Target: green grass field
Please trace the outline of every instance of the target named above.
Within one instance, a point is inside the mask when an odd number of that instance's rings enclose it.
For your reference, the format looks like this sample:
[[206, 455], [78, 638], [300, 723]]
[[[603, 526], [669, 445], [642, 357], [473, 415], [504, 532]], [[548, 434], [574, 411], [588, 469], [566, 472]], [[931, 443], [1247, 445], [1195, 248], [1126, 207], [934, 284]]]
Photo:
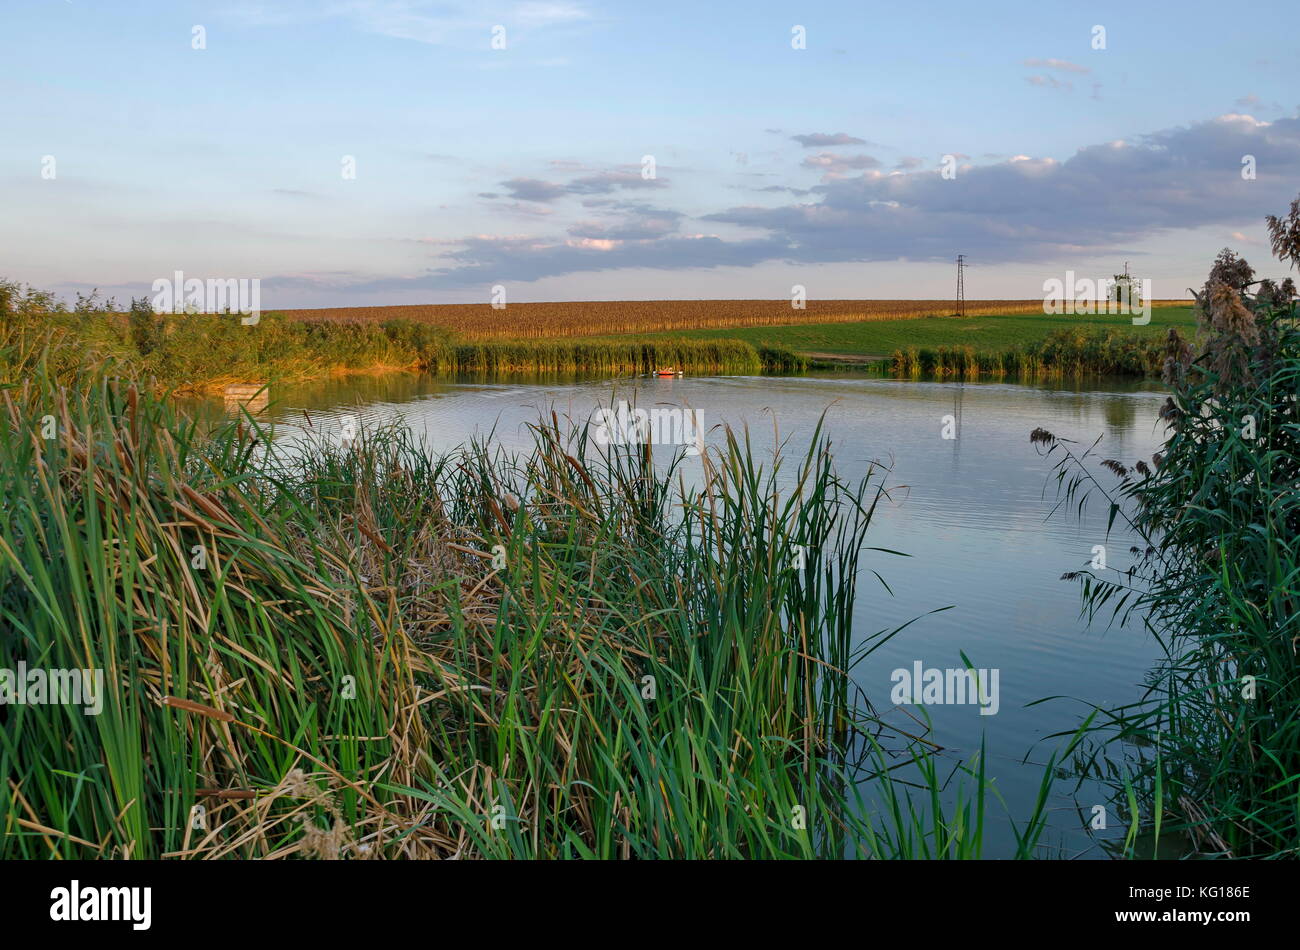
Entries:
[[1042, 340], [1054, 331], [1082, 327], [1127, 328], [1136, 335], [1162, 337], [1172, 325], [1186, 333], [1195, 327], [1195, 317], [1190, 306], [1153, 308], [1150, 324], [1133, 327], [1130, 317], [1115, 315], [1071, 315], [1017, 314], [960, 318], [944, 317], [851, 323], [812, 324], [680, 331], [669, 334], [642, 334], [638, 338], [653, 340], [661, 336], [690, 339], [738, 338], [755, 346], [783, 347], [805, 355], [816, 357], [882, 359], [898, 349], [970, 345], [978, 351], [999, 351]]

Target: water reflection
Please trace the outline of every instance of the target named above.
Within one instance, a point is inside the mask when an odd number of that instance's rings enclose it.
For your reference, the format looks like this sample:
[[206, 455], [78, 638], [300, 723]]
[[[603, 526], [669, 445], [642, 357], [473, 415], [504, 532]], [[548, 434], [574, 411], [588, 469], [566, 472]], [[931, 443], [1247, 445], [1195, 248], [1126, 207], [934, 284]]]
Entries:
[[[1132, 539], [1106, 531], [1104, 504], [1094, 504], [1081, 521], [1068, 517], [1045, 520], [1055, 500], [1048, 462], [1029, 444], [1028, 433], [1037, 426], [1088, 445], [1102, 435], [1101, 454], [1130, 463], [1157, 450], [1156, 414], [1163, 397], [1156, 385], [1117, 381], [1028, 385], [986, 382], [941, 383], [836, 373], [794, 378], [728, 377], [656, 379], [439, 380], [416, 374], [331, 379], [273, 390], [268, 415], [288, 438], [309, 417], [314, 427], [330, 426], [348, 414], [367, 424], [402, 419], [435, 448], [450, 448], [492, 430], [507, 447], [525, 449], [532, 443], [526, 426], [547, 408], [581, 421], [614, 399], [690, 406], [705, 413], [706, 429], [720, 423], [750, 426], [756, 448], [771, 452], [778, 440], [789, 439], [789, 451], [801, 451], [824, 412], [841, 475], [860, 478], [874, 462], [888, 465], [890, 483], [901, 487], [879, 511], [867, 543], [907, 553], [907, 557], [867, 554], [854, 615], [855, 632], [864, 637], [924, 616], [853, 671], [854, 679], [878, 707], [888, 715], [891, 671], [921, 662], [927, 667], [961, 667], [963, 651], [975, 666], [999, 669], [1001, 698], [998, 715], [981, 717], [972, 706], [900, 707], [898, 716], [929, 715], [932, 739], [957, 761], [987, 742], [996, 782], [1013, 816], [1032, 811], [1044, 760], [1056, 743], [1045, 738], [1074, 728], [1087, 703], [1110, 705], [1134, 701], [1159, 648], [1138, 632], [1089, 628], [1080, 620], [1078, 588], [1059, 579], [1064, 571], [1085, 569], [1097, 544], [1107, 545], [1109, 565], [1122, 566]], [[1063, 795], [1054, 800], [1049, 843], [1063, 854], [1103, 854], [1084, 830], [1073, 800]], [[989, 832], [993, 853], [1011, 851], [1011, 831], [1003, 823]], [[1082, 801], [1103, 801], [1100, 790], [1084, 787]], [[1048, 695], [1078, 699], [1029, 705]], [[892, 594], [875, 582], [870, 569], [887, 579]]]

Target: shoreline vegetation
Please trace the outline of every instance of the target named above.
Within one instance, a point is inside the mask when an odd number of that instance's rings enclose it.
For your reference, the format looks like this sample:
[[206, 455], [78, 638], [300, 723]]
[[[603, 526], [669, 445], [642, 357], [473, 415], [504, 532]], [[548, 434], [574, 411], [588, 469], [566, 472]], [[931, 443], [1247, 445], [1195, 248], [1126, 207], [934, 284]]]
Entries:
[[972, 346], [942, 346], [933, 349], [912, 347], [894, 351], [887, 364], [894, 376], [975, 379], [982, 377], [1101, 376], [1158, 377], [1166, 354], [1163, 340], [1135, 336], [1122, 330], [1106, 328], [1081, 328], [1055, 331], [1042, 340], [1000, 351], [978, 351]]
[[[885, 488], [879, 471], [852, 485], [835, 475], [827, 437], [814, 432], [807, 454], [770, 459], [739, 432], [706, 455], [698, 488], [656, 463], [645, 445], [595, 447], [582, 431], [542, 419], [532, 451], [513, 456], [487, 443], [433, 455], [402, 426], [363, 430], [347, 446], [323, 431], [295, 450], [283, 450], [247, 412], [203, 432], [169, 399], [95, 371], [51, 379], [43, 363], [35, 376], [0, 393], [0, 617], [0, 666], [38, 657], [43, 667], [104, 671], [99, 716], [72, 705], [0, 704], [0, 858], [508, 858], [979, 857], [993, 788], [980, 752], [969, 761], [944, 760], [859, 704], [849, 672], [891, 630], [862, 643], [850, 620], [866, 533]], [[1044, 826], [1047, 780], [1035, 809], [1015, 830], [1017, 857], [1032, 857]]]
[[[249, 327], [233, 314], [155, 314], [140, 300], [126, 314], [94, 295], [80, 296], [71, 307], [47, 293], [0, 280], [0, 374], [10, 382], [30, 373], [35, 357], [84, 350], [87, 360], [118, 366], [122, 376], [176, 392], [214, 393], [228, 384], [302, 380], [339, 374], [413, 370], [446, 377], [468, 374], [512, 375], [579, 374], [643, 375], [668, 367], [690, 374], [798, 374], [814, 369], [861, 368], [902, 377], [1027, 377], [1078, 375], [1150, 376], [1159, 372], [1160, 351], [1154, 332], [1080, 314], [1077, 323], [1041, 314], [1041, 301], [972, 301], [966, 318], [936, 317], [934, 301], [816, 301], [806, 311], [792, 310], [786, 301], [711, 301], [550, 304], [516, 304], [500, 312], [487, 305], [268, 312]], [[892, 326], [915, 327], [923, 338], [945, 341], [936, 346], [907, 346], [860, 357], [811, 350], [800, 342], [810, 334], [864, 336], [868, 347], [893, 338]], [[958, 343], [970, 330], [1003, 319], [1009, 327], [994, 340], [1029, 338], [1012, 346], [997, 342], [983, 346]], [[521, 321], [532, 322], [534, 335], [509, 339], [501, 335]], [[635, 337], [612, 337], [607, 334], [626, 322]], [[737, 337], [714, 335], [713, 325], [730, 326]], [[684, 327], [669, 335], [660, 330], [666, 323]], [[411, 310], [418, 318], [384, 318]], [[535, 335], [553, 325], [553, 336]], [[603, 336], [583, 336], [598, 328]]]
[[[1080, 446], [1039, 427], [1029, 437], [1054, 464], [1059, 508], [1080, 511], [1092, 496], [1107, 506], [1110, 523], [1126, 524], [1142, 541], [1130, 549], [1130, 565], [1069, 572], [1062, 579], [1079, 583], [1085, 615], [1120, 625], [1136, 620], [1158, 637], [1167, 654], [1149, 675], [1144, 699], [1109, 711], [1096, 730], [1104, 736], [1103, 753], [1085, 764], [1133, 812], [1151, 816], [1155, 834], [1184, 835], [1200, 855], [1235, 858], [1295, 858], [1300, 856], [1300, 615], [1300, 490], [1300, 310], [1294, 278], [1257, 279], [1253, 267], [1229, 249], [1222, 250], [1197, 298], [1201, 337], [1195, 344], [1171, 330], [1166, 343], [1161, 376], [1170, 393], [1157, 419], [1169, 435], [1151, 460], [1104, 458], [1096, 442]], [[1300, 267], [1300, 203], [1297, 197], [1286, 216], [1266, 218], [1274, 256], [1290, 269]]]

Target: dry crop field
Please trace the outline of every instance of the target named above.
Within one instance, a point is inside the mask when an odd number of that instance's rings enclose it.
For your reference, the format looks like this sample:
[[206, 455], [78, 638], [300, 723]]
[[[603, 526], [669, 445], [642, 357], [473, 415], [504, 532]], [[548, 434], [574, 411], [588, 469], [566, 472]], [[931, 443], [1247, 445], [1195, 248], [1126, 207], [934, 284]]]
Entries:
[[[407, 320], [429, 323], [451, 330], [466, 339], [515, 339], [569, 337], [736, 327], [896, 320], [953, 314], [955, 304], [950, 300], [808, 300], [805, 309], [794, 309], [789, 299], [771, 300], [583, 301], [579, 302], [513, 303], [502, 309], [494, 309], [488, 304], [422, 305], [281, 310], [288, 318], [348, 322]], [[1042, 299], [1024, 300], [979, 300], [966, 302], [967, 316], [1042, 312]]]

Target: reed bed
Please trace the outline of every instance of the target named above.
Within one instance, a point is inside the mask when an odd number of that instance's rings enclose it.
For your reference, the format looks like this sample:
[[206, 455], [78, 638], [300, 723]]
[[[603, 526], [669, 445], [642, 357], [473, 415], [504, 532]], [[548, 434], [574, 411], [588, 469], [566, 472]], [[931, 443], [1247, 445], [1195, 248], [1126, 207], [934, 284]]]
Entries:
[[628, 340], [591, 342], [560, 340], [490, 341], [475, 343], [457, 343], [433, 354], [433, 360], [425, 366], [432, 372], [447, 375], [465, 373], [521, 373], [554, 372], [647, 373], [663, 368], [672, 368], [691, 373], [755, 374], [767, 371], [798, 371], [807, 368], [807, 360], [790, 351], [772, 347], [756, 348], [745, 342], [733, 340], [661, 340], [651, 341]]
[[978, 351], [969, 346], [900, 349], [895, 351], [886, 364], [889, 372], [897, 376], [975, 379], [985, 375], [994, 377], [1092, 375], [1131, 376], [1141, 377], [1158, 375], [1165, 355], [1163, 340], [1138, 337], [1117, 330], [1080, 328], [1055, 331], [1041, 341], [1001, 351]]
[[[402, 427], [363, 432], [351, 443], [309, 427], [300, 442], [277, 442], [247, 414], [203, 432], [166, 399], [93, 370], [71, 381], [39, 371], [0, 397], [0, 664], [104, 670], [103, 713], [91, 716], [75, 705], [0, 705], [0, 858], [329, 858], [972, 857], [981, 853], [987, 785], [981, 760], [936, 768], [928, 751], [887, 732], [851, 695], [848, 672], [863, 650], [850, 629], [860, 554], [882, 486], [878, 472], [851, 486], [836, 477], [827, 440], [815, 432], [807, 453], [759, 464], [748, 434], [728, 432], [687, 480], [680, 455], [666, 466], [643, 445], [597, 447], [554, 415], [537, 423], [533, 451], [513, 456], [484, 443], [433, 456]], [[1022, 855], [1031, 855], [1042, 826], [1042, 801], [1019, 833]], [[908, 760], [918, 764], [919, 792], [891, 777]]]
[[381, 323], [293, 320], [277, 313], [264, 314], [255, 326], [245, 326], [236, 314], [133, 315], [134, 323], [105, 308], [80, 312], [60, 309], [47, 299], [38, 299], [36, 306], [17, 306], [0, 315], [0, 382], [18, 380], [32, 372], [38, 356], [56, 373], [70, 373], [86, 359], [112, 362], [123, 375], [180, 391], [214, 390], [231, 383], [314, 378], [335, 373], [403, 369], [420, 370], [439, 375], [581, 373], [640, 374], [667, 367], [689, 373], [757, 374], [763, 372], [798, 372], [807, 368], [807, 359], [781, 347], [756, 347], [743, 341], [674, 339], [593, 341], [555, 340], [481, 340], [469, 343], [433, 324], [396, 319]]
[[255, 326], [245, 326], [237, 314], [158, 314], [136, 311], [128, 318], [112, 309], [112, 304], [84, 300], [73, 310], [43, 292], [13, 293], [17, 286], [0, 281], [0, 383], [18, 381], [36, 372], [39, 363], [57, 378], [75, 378], [83, 366], [105, 364], [117, 375], [169, 388], [201, 390], [238, 382], [316, 377], [336, 372], [417, 366], [444, 351], [448, 335], [427, 325], [345, 325], [287, 320], [274, 314], [264, 314]]
[[[1300, 670], [1295, 651], [1300, 638], [1300, 553], [1295, 542], [1300, 528], [1295, 401], [1300, 390], [1300, 332], [1278, 326], [1281, 349], [1256, 384], [1228, 395], [1207, 378], [1179, 389], [1175, 409], [1176, 430], [1160, 455], [1149, 461], [1103, 459], [1094, 445], [1081, 450], [1041, 429], [1034, 438], [1059, 458], [1056, 473], [1064, 501], [1074, 508], [1095, 493], [1109, 506], [1111, 521], [1126, 521], [1143, 540], [1131, 549], [1131, 562], [1101, 574], [1070, 572], [1065, 577], [1079, 582], [1088, 616], [1110, 622], [1137, 620], [1157, 635], [1167, 654], [1151, 675], [1143, 700], [1111, 711], [1096, 725], [1103, 743], [1074, 767], [1113, 784], [1116, 798], [1148, 834], [1142, 839], [1131, 832], [1123, 850], [1126, 855], [1151, 857], [1157, 845], [1177, 842], [1184, 856], [1300, 858]], [[1117, 480], [1099, 482], [1098, 462]]]

